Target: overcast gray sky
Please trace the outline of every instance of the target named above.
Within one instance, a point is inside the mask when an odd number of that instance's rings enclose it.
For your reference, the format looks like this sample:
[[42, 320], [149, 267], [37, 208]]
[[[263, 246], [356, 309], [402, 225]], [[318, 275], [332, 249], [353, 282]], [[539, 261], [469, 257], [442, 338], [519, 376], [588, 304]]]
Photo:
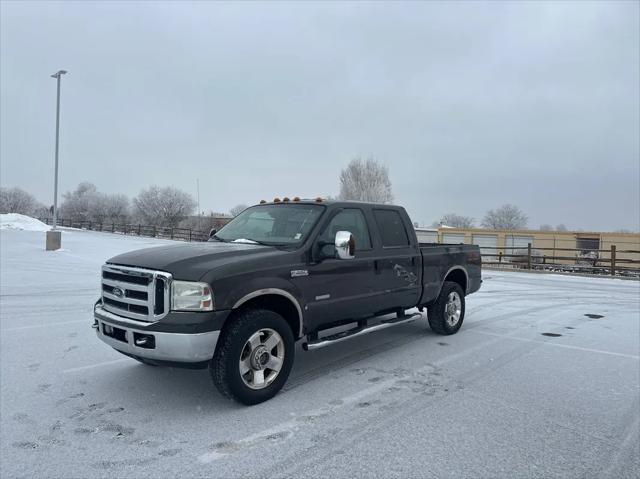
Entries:
[[339, 170], [354, 156], [373, 156], [389, 166], [396, 202], [406, 206], [414, 220], [427, 225], [449, 211], [481, 218], [487, 209], [509, 202], [518, 205], [530, 216], [530, 227], [548, 223], [589, 230], [640, 229], [640, 2], [583, 2], [322, 3], [21, 2], [1, 1], [1, 168], [1, 186], [21, 186], [48, 204], [52, 204], [55, 103], [55, 80], [48, 76], [59, 69], [68, 69], [62, 87], [60, 188], [63, 193], [86, 179], [103, 191], [133, 195], [152, 184], [175, 186], [195, 194], [199, 177], [202, 210], [226, 211], [237, 203], [254, 203], [265, 197], [337, 195]]

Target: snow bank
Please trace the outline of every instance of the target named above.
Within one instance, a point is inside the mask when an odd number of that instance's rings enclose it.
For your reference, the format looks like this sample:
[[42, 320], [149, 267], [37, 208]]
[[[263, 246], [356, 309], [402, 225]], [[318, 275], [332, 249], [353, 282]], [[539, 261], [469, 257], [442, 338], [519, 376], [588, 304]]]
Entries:
[[0, 214], [0, 229], [8, 229], [34, 231], [48, 231], [51, 227], [34, 218], [16, 213], [8, 213], [6, 214]]

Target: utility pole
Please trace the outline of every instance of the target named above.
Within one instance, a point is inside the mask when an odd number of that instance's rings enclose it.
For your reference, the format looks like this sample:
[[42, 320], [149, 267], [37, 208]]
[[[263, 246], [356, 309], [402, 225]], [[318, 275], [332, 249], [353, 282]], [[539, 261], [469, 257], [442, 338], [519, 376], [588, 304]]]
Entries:
[[54, 190], [54, 194], [53, 225], [52, 230], [47, 232], [46, 239], [46, 250], [56, 250], [61, 248], [61, 233], [57, 229], [57, 213], [58, 185], [59, 144], [60, 102], [61, 76], [68, 72], [64, 70], [60, 70], [50, 76], [57, 79], [57, 92], [56, 115], [55, 157]]

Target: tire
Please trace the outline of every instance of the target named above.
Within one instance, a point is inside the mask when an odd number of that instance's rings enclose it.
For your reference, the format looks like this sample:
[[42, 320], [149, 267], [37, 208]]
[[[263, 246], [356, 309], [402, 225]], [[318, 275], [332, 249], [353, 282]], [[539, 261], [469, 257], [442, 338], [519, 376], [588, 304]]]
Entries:
[[431, 329], [436, 333], [444, 335], [448, 335], [455, 334], [461, 327], [464, 319], [465, 311], [465, 300], [464, 293], [461, 287], [458, 283], [446, 281], [443, 286], [439, 295], [435, 302], [428, 306], [428, 319]]
[[213, 382], [222, 395], [246, 405], [258, 404], [274, 397], [286, 382], [293, 365], [295, 350], [295, 342], [291, 328], [282, 316], [272, 311], [255, 309], [247, 310], [232, 318], [221, 334], [215, 353], [209, 365], [209, 369]]

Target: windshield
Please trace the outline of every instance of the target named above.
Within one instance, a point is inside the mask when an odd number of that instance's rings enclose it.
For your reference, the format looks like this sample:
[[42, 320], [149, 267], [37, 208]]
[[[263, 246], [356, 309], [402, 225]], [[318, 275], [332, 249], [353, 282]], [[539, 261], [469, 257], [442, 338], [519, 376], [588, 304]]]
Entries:
[[215, 234], [214, 239], [229, 242], [238, 242], [274, 245], [281, 245], [296, 244], [304, 241], [324, 210], [324, 206], [309, 204], [273, 204], [255, 206], [245, 210]]

